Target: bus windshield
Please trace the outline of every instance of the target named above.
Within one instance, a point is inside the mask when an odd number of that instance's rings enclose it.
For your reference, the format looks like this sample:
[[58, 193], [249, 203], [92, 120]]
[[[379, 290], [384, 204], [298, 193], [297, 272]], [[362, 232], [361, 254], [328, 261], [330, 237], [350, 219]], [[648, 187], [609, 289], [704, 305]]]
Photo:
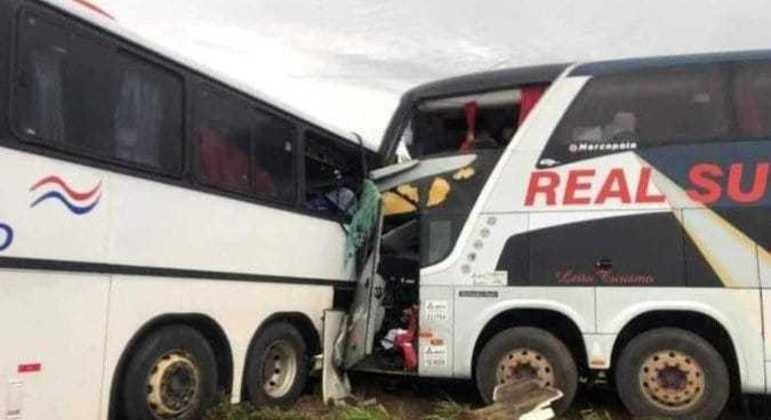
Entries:
[[412, 111], [402, 126], [399, 136], [399, 144], [397, 151], [401, 160], [408, 158], [421, 158], [447, 153], [463, 153], [486, 149], [499, 150], [504, 148], [545, 91], [547, 85], [538, 84], [465, 95], [427, 99], [413, 104]]

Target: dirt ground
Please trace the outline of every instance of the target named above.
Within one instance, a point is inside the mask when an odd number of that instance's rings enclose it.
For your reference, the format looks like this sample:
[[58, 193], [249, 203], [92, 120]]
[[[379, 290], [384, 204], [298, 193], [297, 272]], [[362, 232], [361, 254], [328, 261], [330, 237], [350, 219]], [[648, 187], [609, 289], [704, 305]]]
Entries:
[[[364, 400], [374, 399], [385, 407], [388, 412], [404, 419], [418, 419], [430, 413], [437, 403], [450, 400], [476, 409], [481, 404], [473, 384], [467, 381], [442, 380], [365, 374], [353, 374], [351, 378], [354, 394]], [[612, 420], [632, 418], [626, 411], [620, 401], [612, 390], [595, 387], [589, 388], [584, 387], [579, 392], [570, 411], [561, 419], [572, 420]], [[320, 402], [318, 389], [319, 385], [315, 383], [310, 387], [316, 390], [302, 397], [296, 408], [305, 413], [323, 413], [327, 410]], [[721, 419], [726, 420], [764, 418], [770, 417], [744, 416], [740, 401], [732, 401]]]

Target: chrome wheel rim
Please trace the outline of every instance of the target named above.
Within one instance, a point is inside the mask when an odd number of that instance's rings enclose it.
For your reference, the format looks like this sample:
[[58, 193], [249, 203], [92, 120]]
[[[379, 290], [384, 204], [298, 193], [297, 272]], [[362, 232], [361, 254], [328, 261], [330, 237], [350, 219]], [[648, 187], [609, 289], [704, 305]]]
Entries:
[[644, 394], [648, 400], [658, 407], [668, 410], [685, 410], [697, 404], [704, 395], [705, 385], [705, 373], [703, 367], [691, 356], [683, 352], [674, 350], [664, 350], [652, 354], [644, 360], [639, 373], [639, 382]]
[[501, 358], [496, 369], [496, 384], [503, 384], [516, 382], [521, 380], [534, 379], [543, 387], [555, 385], [555, 376], [553, 367], [550, 361], [539, 352], [532, 349], [524, 348], [518, 348], [508, 353]]
[[199, 395], [200, 372], [194, 357], [182, 351], [173, 351], [157, 359], [150, 371], [147, 382], [147, 396], [146, 400], [149, 408], [156, 418], [169, 418], [176, 417], [188, 411], [195, 406]]
[[263, 388], [267, 395], [273, 398], [280, 398], [289, 393], [296, 379], [298, 366], [297, 361], [297, 352], [291, 344], [285, 341], [277, 341], [271, 345], [265, 353], [262, 364], [263, 368], [262, 376], [263, 382]]

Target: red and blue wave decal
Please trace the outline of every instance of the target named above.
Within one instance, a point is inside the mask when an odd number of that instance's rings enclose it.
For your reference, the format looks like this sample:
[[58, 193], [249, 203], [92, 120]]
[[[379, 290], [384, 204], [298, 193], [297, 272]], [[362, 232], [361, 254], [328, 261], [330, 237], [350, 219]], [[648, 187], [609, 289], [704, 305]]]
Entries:
[[[32, 208], [46, 201], [51, 200], [60, 201], [72, 213], [78, 215], [84, 215], [89, 213], [99, 204], [101, 197], [101, 181], [89, 191], [81, 192], [74, 189], [66, 182], [57, 176], [48, 176], [41, 179], [30, 188], [30, 192], [41, 190], [42, 194], [35, 199], [30, 206]], [[57, 185], [61, 190], [55, 188]]]

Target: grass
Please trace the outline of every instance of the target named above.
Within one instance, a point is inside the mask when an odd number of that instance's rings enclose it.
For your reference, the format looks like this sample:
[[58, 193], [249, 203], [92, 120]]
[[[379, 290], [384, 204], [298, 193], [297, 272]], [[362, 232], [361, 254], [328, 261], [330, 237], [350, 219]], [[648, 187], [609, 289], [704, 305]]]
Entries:
[[461, 405], [453, 401], [442, 401], [437, 403], [434, 408], [434, 412], [424, 417], [423, 420], [454, 420], [459, 418], [463, 414], [469, 410], [469, 407]]
[[[331, 408], [320, 417], [315, 414], [306, 413], [298, 409], [290, 409], [284, 410], [269, 408], [256, 409], [246, 404], [231, 405], [226, 398], [208, 412], [204, 420], [340, 420], [412, 420], [411, 416], [399, 412], [398, 407], [390, 413], [383, 405], [348, 406]], [[466, 407], [450, 401], [444, 401], [436, 404], [433, 412], [420, 420], [455, 420], [468, 409]]]
[[244, 403], [236, 405], [231, 404], [224, 399], [220, 404], [210, 410], [203, 420], [311, 420], [312, 418], [299, 412], [291, 410], [287, 411], [269, 408], [265, 409], [254, 409], [248, 404]]

